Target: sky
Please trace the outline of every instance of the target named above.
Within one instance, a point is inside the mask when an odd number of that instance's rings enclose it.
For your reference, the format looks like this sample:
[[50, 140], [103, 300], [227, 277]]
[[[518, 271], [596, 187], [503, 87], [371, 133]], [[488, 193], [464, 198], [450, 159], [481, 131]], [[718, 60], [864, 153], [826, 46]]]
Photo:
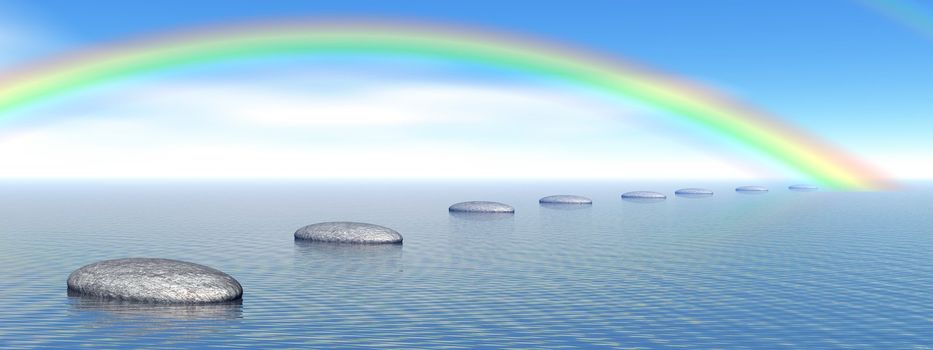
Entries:
[[[377, 59], [334, 57], [274, 59], [212, 66], [124, 82], [86, 91], [27, 111], [0, 125], [0, 157], [6, 178], [514, 178], [699, 179], [791, 179], [798, 175], [775, 163], [717, 139], [665, 121], [656, 110], [604, 97], [587, 90], [490, 68], [422, 59]], [[933, 178], [933, 139], [926, 136], [933, 126], [933, 33], [930, 26], [933, 6], [915, 1], [896, 1], [898, 12], [881, 1], [583, 1], [547, 3], [538, 1], [342, 1], [161, 1], [148, 4], [123, 1], [0, 1], [0, 72], [12, 72], [30, 62], [134, 38], [193, 27], [260, 19], [349, 17], [424, 20], [505, 31], [560, 42], [636, 62], [708, 86], [767, 111], [872, 164], [899, 180]]]

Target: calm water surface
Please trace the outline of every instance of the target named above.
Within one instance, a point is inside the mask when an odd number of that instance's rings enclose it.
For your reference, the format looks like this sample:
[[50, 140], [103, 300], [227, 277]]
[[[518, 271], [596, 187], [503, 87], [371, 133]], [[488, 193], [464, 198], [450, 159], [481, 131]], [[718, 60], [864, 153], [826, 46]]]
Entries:
[[[271, 183], [225, 182], [103, 183], [3, 182], [0, 191], [0, 348], [123, 347], [171, 348], [238, 347], [523, 348], [933, 348], [933, 193], [927, 184], [911, 191], [891, 193], [788, 192], [785, 184], [773, 184], [770, 194], [744, 195], [731, 191], [735, 184], [607, 183]], [[242, 283], [245, 293], [241, 304], [172, 306], [109, 303], [68, 297], [64, 282], [71, 271], [94, 261], [126, 257], [164, 257], [200, 263], [228, 272]], [[333, 220], [363, 221], [391, 227], [404, 234], [403, 246], [354, 246], [299, 244], [291, 236], [300, 225]], [[656, 204], [621, 201], [621, 192], [647, 189], [666, 193], [685, 186], [706, 186], [718, 191], [709, 199], [672, 197]], [[513, 204], [517, 214], [503, 217], [453, 216], [446, 211], [451, 203], [467, 200], [494, 200]], [[538, 197], [565, 193], [591, 196], [595, 205], [579, 209], [540, 207]]]

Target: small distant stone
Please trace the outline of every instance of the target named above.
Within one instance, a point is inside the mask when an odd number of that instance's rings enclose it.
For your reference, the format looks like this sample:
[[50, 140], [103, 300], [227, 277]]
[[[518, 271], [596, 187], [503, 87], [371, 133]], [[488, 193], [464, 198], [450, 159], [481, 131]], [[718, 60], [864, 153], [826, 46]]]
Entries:
[[509, 205], [497, 202], [483, 201], [469, 201], [454, 204], [449, 207], [450, 212], [482, 213], [514, 213], [514, 208]]
[[666, 199], [665, 195], [657, 192], [647, 191], [634, 191], [632, 192], [628, 192], [621, 195], [622, 198], [629, 199], [656, 199], [654, 200]]
[[364, 223], [352, 222], [323, 222], [305, 226], [297, 230], [294, 235], [295, 239], [322, 242], [344, 243], [367, 244], [401, 244], [403, 239], [401, 235], [396, 231], [382, 226]]
[[592, 204], [592, 200], [586, 197], [574, 195], [553, 195], [551, 196], [544, 197], [539, 200], [539, 203], [544, 204]]
[[76, 270], [68, 277], [67, 283], [69, 295], [154, 303], [212, 303], [233, 301], [241, 299], [243, 291], [241, 285], [232, 277], [218, 270], [202, 265], [176, 260], [152, 258], [125, 258], [98, 262], [87, 265]]
[[800, 184], [796, 184], [798, 185], [792, 185], [788, 187], [789, 190], [796, 191], [815, 191], [819, 190], [819, 187], [812, 185]]
[[768, 192], [767, 188], [763, 186], [740, 186], [735, 189], [735, 191], [740, 192]]
[[698, 188], [686, 188], [675, 191], [675, 195], [686, 196], [711, 196], [715, 193], [711, 190]]

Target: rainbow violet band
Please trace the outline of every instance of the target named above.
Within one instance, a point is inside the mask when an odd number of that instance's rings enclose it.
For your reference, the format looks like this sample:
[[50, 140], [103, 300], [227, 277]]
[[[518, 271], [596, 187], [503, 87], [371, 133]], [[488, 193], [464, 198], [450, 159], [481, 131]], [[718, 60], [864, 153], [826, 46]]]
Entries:
[[811, 136], [761, 112], [695, 85], [624, 62], [575, 49], [502, 34], [438, 25], [368, 21], [333, 21], [307, 20], [282, 23], [253, 23], [182, 32], [110, 46], [22, 69], [0, 76], [0, 118], [7, 117], [17, 110], [66, 94], [113, 80], [195, 65], [205, 65], [236, 60], [289, 55], [356, 54], [369, 56], [392, 55], [409, 55], [484, 64], [535, 75], [559, 79], [626, 99], [638, 101], [689, 123], [696, 125], [772, 159], [825, 187], [850, 190], [892, 188], [893, 184], [871, 167]]

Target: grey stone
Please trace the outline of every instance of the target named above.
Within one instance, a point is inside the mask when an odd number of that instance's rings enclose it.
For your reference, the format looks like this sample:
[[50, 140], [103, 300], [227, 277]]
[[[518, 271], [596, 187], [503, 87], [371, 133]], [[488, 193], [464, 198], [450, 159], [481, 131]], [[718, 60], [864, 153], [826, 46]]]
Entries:
[[735, 189], [736, 192], [757, 193], [769, 192], [767, 188], [763, 186], [740, 186]]
[[632, 192], [628, 192], [621, 195], [622, 198], [627, 199], [646, 199], [659, 200], [666, 199], [665, 195], [657, 192], [647, 191], [634, 191]]
[[514, 213], [514, 208], [506, 204], [497, 202], [483, 201], [469, 201], [454, 204], [449, 207], [450, 212], [482, 213]]
[[539, 203], [544, 204], [577, 204], [579, 205], [592, 204], [592, 200], [586, 197], [574, 195], [553, 195], [551, 196], [544, 197], [539, 200]]
[[67, 283], [69, 295], [142, 302], [167, 303], [213, 303], [239, 300], [242, 296], [242, 287], [234, 278], [218, 270], [206, 266], [177, 260], [150, 258], [128, 258], [96, 262], [77, 269], [68, 278]]
[[294, 235], [295, 239], [302, 240], [307, 240], [319, 242], [345, 243], [364, 244], [401, 244], [403, 239], [401, 235], [396, 231], [382, 226], [364, 223], [354, 222], [323, 222], [305, 226], [297, 230]]
[[806, 192], [819, 190], [819, 187], [813, 185], [799, 184], [795, 184], [797, 185], [792, 185], [788, 187], [789, 190], [794, 191]]
[[696, 197], [711, 196], [715, 193], [711, 190], [698, 188], [686, 188], [675, 191], [675, 195], [689, 197]]

